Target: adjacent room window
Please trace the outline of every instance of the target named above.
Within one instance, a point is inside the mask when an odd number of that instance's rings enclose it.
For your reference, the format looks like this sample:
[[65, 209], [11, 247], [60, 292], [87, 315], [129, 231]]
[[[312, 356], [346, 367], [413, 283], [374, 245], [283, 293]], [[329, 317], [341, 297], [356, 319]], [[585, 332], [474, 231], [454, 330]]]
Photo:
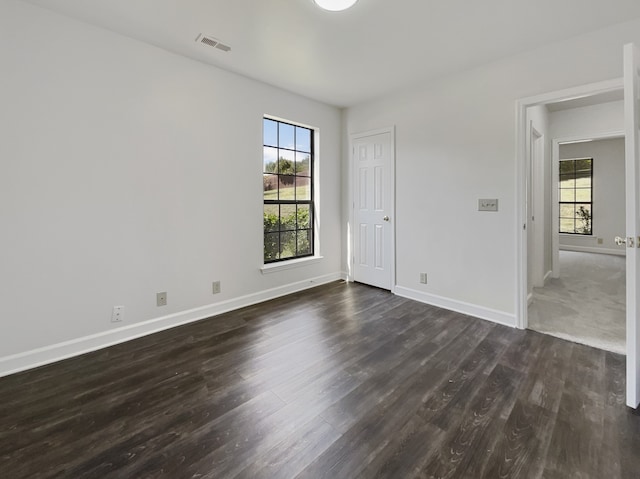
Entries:
[[559, 173], [559, 233], [592, 235], [592, 197], [593, 175], [593, 158], [588, 158], [560, 160]]
[[263, 118], [263, 186], [264, 208], [263, 218], [264, 224], [264, 264], [314, 255], [314, 210], [313, 195], [314, 181], [313, 175], [314, 151], [314, 131], [309, 128], [278, 120]]

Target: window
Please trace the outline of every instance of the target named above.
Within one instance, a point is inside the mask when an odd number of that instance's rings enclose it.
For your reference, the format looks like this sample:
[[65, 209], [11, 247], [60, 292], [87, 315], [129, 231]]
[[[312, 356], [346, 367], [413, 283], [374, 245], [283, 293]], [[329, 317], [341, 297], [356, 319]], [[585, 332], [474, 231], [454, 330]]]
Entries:
[[561, 160], [559, 170], [559, 233], [588, 235], [592, 235], [592, 196], [593, 162], [592, 158]]
[[314, 255], [314, 212], [313, 193], [314, 131], [308, 128], [264, 117], [263, 122], [263, 187], [264, 209], [263, 217], [264, 227], [264, 264]]

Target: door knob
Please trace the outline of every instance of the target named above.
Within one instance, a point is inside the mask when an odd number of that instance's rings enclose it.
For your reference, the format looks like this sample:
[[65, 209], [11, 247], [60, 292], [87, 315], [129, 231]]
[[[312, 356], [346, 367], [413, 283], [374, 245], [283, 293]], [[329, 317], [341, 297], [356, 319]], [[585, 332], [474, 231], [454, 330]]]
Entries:
[[630, 248], [634, 248], [634, 238], [632, 237], [624, 238], [617, 236], [616, 236], [614, 240], [615, 244], [620, 246], [622, 245], [626, 245]]
[[385, 216], [384, 215], [383, 220], [388, 222], [389, 220], [389, 216]]

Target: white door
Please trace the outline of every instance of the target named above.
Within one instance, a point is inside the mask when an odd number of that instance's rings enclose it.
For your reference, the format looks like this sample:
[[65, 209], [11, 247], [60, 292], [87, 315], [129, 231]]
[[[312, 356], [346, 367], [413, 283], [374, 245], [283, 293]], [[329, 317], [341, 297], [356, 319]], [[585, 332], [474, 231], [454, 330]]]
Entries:
[[394, 262], [392, 241], [393, 237], [393, 151], [392, 130], [373, 134], [352, 135], [353, 174], [354, 180], [353, 189], [354, 193], [353, 202], [354, 213], [353, 230], [353, 280], [389, 290], [392, 285], [392, 270]]
[[532, 231], [532, 248], [533, 264], [532, 279], [534, 287], [544, 287], [545, 263], [544, 257], [545, 229], [546, 218], [544, 205], [545, 191], [545, 137], [534, 128], [532, 126], [531, 131], [531, 147], [532, 203], [531, 219]]
[[624, 91], [625, 113], [625, 137], [626, 161], [625, 165], [626, 187], [626, 298], [627, 332], [626, 336], [627, 346], [627, 405], [635, 409], [640, 404], [640, 351], [639, 304], [640, 296], [637, 291], [637, 287], [640, 283], [639, 279], [640, 269], [638, 249], [640, 238], [639, 200], [640, 183], [640, 52], [632, 43], [624, 46]]
[[531, 304], [533, 298], [534, 276], [534, 272], [535, 264], [534, 260], [535, 256], [534, 229], [535, 229], [533, 208], [534, 198], [533, 187], [534, 189], [534, 167], [535, 143], [533, 135], [535, 130], [530, 122], [528, 131], [529, 139], [529, 147], [526, 158], [526, 168], [527, 172], [526, 181], [526, 200], [527, 244], [527, 304]]
[[528, 275], [527, 302], [531, 303], [533, 299], [533, 287], [544, 287], [544, 224], [544, 210], [543, 206], [544, 188], [543, 163], [544, 159], [544, 136], [536, 130], [531, 122], [529, 126], [529, 149], [527, 157], [527, 181], [526, 185], [527, 191], [526, 205], [527, 211], [527, 271]]

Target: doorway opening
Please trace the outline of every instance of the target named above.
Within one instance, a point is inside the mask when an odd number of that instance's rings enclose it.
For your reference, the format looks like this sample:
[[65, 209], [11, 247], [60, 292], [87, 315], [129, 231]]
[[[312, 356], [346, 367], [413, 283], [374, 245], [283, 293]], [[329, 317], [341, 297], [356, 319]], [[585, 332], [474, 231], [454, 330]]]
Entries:
[[[615, 236], [625, 229], [625, 149], [623, 132], [619, 132], [578, 139], [553, 139], [551, 192], [547, 192], [551, 206], [552, 270], [548, 271], [543, 284], [534, 284], [528, 308], [528, 328], [565, 339], [622, 354], [626, 352], [625, 282], [625, 248], [614, 243]], [[576, 114], [586, 122], [589, 114], [594, 115], [593, 121], [604, 121], [598, 115], [602, 109], [581, 107], [574, 114], [569, 110], [560, 110], [563, 116], [557, 121], [552, 121], [555, 112], [551, 111], [552, 125], [563, 119], [573, 121]], [[622, 98], [605, 104], [612, 116], [612, 126], [623, 121], [624, 116]]]
[[519, 326], [572, 341], [622, 354], [626, 352], [625, 248], [614, 243], [615, 236], [625, 231], [625, 175], [624, 96], [621, 80], [604, 84], [588, 86], [579, 95], [547, 98], [524, 108], [526, 131], [525, 139], [526, 153], [522, 170], [524, 183], [523, 259], [526, 270], [526, 299]]
[[[516, 186], [517, 198], [516, 217], [517, 260], [516, 283], [516, 325], [523, 329], [529, 327], [528, 308], [528, 292], [529, 284], [528, 263], [531, 250], [529, 230], [532, 202], [528, 201], [530, 184], [527, 155], [531, 144], [526, 141], [528, 127], [527, 116], [530, 110], [536, 107], [546, 109], [548, 105], [574, 101], [588, 101], [597, 96], [623, 93], [623, 120], [619, 130], [624, 131], [625, 143], [625, 229], [619, 233], [627, 236], [616, 238], [617, 244], [624, 244], [626, 249], [626, 301], [625, 305], [626, 327], [626, 359], [627, 405], [635, 409], [640, 401], [640, 326], [637, 314], [639, 297], [636, 290], [640, 270], [636, 246], [640, 240], [640, 221], [637, 216], [637, 205], [640, 192], [639, 170], [640, 154], [640, 125], [638, 121], [640, 106], [638, 95], [640, 88], [640, 53], [632, 43], [624, 46], [624, 78], [582, 86], [516, 101], [516, 159], [517, 181]], [[552, 238], [555, 246], [559, 241], [559, 224], [552, 224], [551, 213], [542, 221], [552, 231], [558, 231]], [[561, 262], [552, 260], [556, 255], [549, 255], [550, 248], [545, 253], [545, 259], [551, 256], [551, 275], [558, 273]], [[558, 204], [557, 197], [545, 207], [545, 212], [550, 213]], [[585, 133], [576, 140], [592, 137], [602, 133], [603, 129], [596, 129], [594, 134]], [[564, 135], [556, 133], [552, 135], [557, 139]], [[558, 188], [550, 188], [551, 192], [557, 192]], [[577, 120], [573, 126], [581, 124]]]
[[[517, 163], [518, 185], [518, 257], [517, 326], [523, 329], [528, 328], [528, 307], [533, 297], [533, 287], [543, 287], [552, 277], [558, 277], [560, 270], [557, 252], [560, 247], [558, 194], [557, 187], [559, 180], [558, 164], [560, 144], [583, 139], [589, 134], [590, 139], [620, 136], [620, 130], [624, 125], [624, 116], [618, 120], [620, 124], [611, 131], [603, 131], [605, 127], [588, 124], [577, 125], [566, 112], [621, 99], [623, 84], [622, 78], [610, 81], [592, 84], [521, 100], [517, 102], [518, 124], [518, 159]], [[566, 117], [564, 122], [556, 121], [551, 125], [551, 111], [558, 114], [556, 120]], [[566, 124], [574, 129], [567, 130]]]

